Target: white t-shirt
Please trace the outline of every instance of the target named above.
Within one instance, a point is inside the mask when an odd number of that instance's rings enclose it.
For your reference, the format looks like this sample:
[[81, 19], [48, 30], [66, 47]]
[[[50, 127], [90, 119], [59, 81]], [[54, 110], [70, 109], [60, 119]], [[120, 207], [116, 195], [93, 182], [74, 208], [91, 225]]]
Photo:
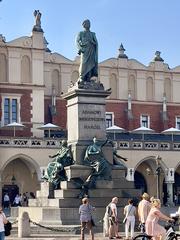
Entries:
[[116, 218], [117, 216], [117, 207], [115, 203], [111, 203], [110, 206], [112, 211], [115, 210]]
[[136, 209], [133, 205], [129, 204], [130, 205], [126, 205], [124, 209], [126, 217], [129, 216], [135, 216], [136, 212]]
[[15, 205], [16, 204], [19, 204], [21, 201], [21, 197], [20, 196], [16, 196], [14, 200]]
[[4, 201], [10, 201], [10, 199], [8, 195], [6, 193], [4, 196]]
[[4, 226], [3, 219], [5, 218], [5, 214], [3, 213], [1, 213], [0, 216], [0, 232], [3, 232], [4, 230]]

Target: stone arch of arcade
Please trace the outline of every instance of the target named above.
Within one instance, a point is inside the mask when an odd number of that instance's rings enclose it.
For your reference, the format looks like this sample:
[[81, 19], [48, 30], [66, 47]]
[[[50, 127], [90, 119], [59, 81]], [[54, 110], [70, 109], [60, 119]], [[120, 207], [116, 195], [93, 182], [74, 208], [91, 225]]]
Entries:
[[1, 179], [1, 186], [2, 192], [1, 190], [1, 195], [3, 195], [4, 191], [6, 191], [10, 192], [11, 189], [17, 189], [14, 191], [19, 193], [30, 192], [34, 192], [39, 188], [39, 184], [41, 176], [40, 167], [32, 158], [24, 154], [17, 154], [8, 159], [4, 165], [1, 169], [0, 173]]
[[[148, 156], [138, 162], [134, 169], [134, 183], [136, 188], [141, 189], [142, 193], [144, 192], [148, 192], [150, 196], [156, 196], [157, 194], [157, 176], [156, 171], [157, 167], [156, 162], [156, 156]], [[165, 181], [165, 175], [167, 167], [166, 166], [163, 162], [160, 163], [161, 171], [159, 176], [160, 178], [160, 194], [162, 200], [163, 198], [163, 184]]]

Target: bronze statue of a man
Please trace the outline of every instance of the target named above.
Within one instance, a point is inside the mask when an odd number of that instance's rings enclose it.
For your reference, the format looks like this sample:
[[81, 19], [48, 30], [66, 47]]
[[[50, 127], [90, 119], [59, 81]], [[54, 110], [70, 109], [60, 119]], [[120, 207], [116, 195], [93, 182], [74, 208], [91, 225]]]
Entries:
[[79, 32], [76, 39], [76, 44], [78, 49], [78, 53], [81, 57], [79, 71], [79, 77], [78, 82], [82, 82], [85, 81], [89, 82], [90, 81], [92, 77], [97, 77], [98, 75], [98, 44], [95, 33], [90, 31], [90, 22], [87, 18], [87, 20], [83, 21], [82, 26], [84, 27], [84, 31]]

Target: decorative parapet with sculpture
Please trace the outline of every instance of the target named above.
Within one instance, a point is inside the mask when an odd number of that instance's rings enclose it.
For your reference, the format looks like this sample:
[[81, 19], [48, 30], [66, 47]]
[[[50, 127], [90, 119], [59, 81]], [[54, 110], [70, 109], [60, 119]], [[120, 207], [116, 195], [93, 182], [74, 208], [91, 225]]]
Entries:
[[42, 15], [40, 11], [39, 10], [35, 10], [34, 13], [35, 21], [35, 25], [33, 27], [33, 31], [39, 32], [43, 32], [43, 29], [41, 27], [41, 17]]

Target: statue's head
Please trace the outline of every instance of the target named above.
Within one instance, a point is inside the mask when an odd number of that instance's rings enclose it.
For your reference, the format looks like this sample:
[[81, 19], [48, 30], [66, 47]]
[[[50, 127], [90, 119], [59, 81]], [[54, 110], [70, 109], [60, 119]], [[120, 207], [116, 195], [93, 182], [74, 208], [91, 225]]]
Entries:
[[91, 29], [90, 28], [90, 20], [87, 19], [83, 21], [82, 26], [87, 30]]
[[62, 140], [61, 145], [65, 147], [67, 147], [67, 141], [66, 140]]

